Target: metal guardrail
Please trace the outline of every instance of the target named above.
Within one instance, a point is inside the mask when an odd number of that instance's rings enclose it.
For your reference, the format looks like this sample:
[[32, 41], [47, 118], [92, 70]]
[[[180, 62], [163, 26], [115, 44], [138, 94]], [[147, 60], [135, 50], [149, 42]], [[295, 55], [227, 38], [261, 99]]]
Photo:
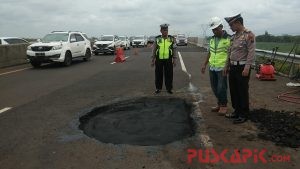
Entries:
[[[288, 53], [278, 52], [276, 52], [275, 59], [278, 60], [284, 61], [286, 59], [287, 62], [292, 62], [293, 60], [293, 63], [300, 64], [300, 55], [294, 55], [293, 51], [290, 55]], [[274, 57], [274, 53], [271, 51], [259, 49], [255, 49], [256, 55], [260, 56], [264, 56], [265, 57], [270, 58]], [[189, 43], [196, 45], [200, 47], [203, 47], [207, 49], [208, 51], [208, 46], [207, 42], [206, 44], [200, 44], [196, 42], [193, 42], [189, 41]]]
[[[288, 53], [276, 52], [275, 59], [275, 60], [279, 60], [284, 61], [286, 58], [287, 60], [285, 61], [289, 62], [292, 62], [293, 60], [293, 63], [300, 64], [300, 55], [294, 55], [294, 53], [292, 53], [289, 55]], [[274, 53], [271, 51], [264, 50], [258, 49], [255, 50], [256, 54], [256, 55], [263, 56], [269, 58], [270, 58], [274, 57]]]

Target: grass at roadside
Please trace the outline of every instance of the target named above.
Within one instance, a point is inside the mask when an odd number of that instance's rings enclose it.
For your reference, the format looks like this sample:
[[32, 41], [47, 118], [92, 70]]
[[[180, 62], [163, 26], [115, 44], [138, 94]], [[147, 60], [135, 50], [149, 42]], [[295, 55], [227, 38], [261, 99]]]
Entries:
[[[256, 42], [256, 48], [259, 49], [268, 50], [272, 51], [273, 48], [278, 47], [278, 52], [280, 52], [289, 53], [291, 50], [294, 44], [295, 43], [285, 43], [269, 42]], [[296, 54], [300, 54], [300, 48], [299, 44], [297, 44], [298, 46], [298, 51], [297, 49]]]

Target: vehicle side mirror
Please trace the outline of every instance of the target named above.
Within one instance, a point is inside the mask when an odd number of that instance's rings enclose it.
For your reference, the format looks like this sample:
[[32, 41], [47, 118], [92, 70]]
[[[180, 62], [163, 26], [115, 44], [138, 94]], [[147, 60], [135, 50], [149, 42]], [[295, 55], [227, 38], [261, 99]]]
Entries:
[[70, 41], [71, 43], [76, 42], [76, 38], [71, 38]]

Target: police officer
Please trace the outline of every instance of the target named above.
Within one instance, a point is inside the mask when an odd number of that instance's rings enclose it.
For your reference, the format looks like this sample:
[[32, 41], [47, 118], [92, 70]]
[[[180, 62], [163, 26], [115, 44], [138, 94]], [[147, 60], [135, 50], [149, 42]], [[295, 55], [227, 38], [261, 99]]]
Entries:
[[174, 43], [174, 37], [169, 35], [168, 34], [168, 28], [169, 24], [164, 24], [160, 25], [161, 29], [160, 28], [161, 35], [157, 36], [153, 47], [152, 61], [151, 66], [155, 66], [155, 82], [156, 88], [155, 93], [157, 94], [161, 92], [162, 88], [163, 80], [163, 76], [165, 76], [165, 85], [166, 89], [169, 94], [172, 94], [173, 84], [173, 66], [175, 66], [175, 62], [176, 58], [175, 55], [175, 51], [173, 47]]
[[233, 124], [243, 123], [247, 121], [247, 116], [249, 112], [249, 83], [251, 68], [252, 63], [253, 65], [255, 54], [255, 35], [249, 30], [244, 27], [243, 20], [241, 14], [230, 17], [226, 17], [225, 19], [228, 23], [232, 31], [236, 33], [231, 37], [231, 45], [228, 52], [229, 58], [228, 56], [226, 71], [229, 70], [229, 83], [232, 105], [235, 111], [231, 114], [228, 114], [227, 117], [234, 118]]
[[227, 33], [227, 32], [223, 30], [223, 27], [221, 19], [217, 17], [212, 17], [210, 23], [210, 28], [212, 31], [214, 35], [210, 40], [209, 47], [209, 52], [205, 61], [201, 69], [201, 72], [204, 73], [207, 65], [209, 62], [209, 73], [211, 86], [212, 90], [218, 101], [217, 106], [211, 108], [213, 112], [218, 112], [219, 115], [225, 115], [227, 112], [227, 74], [223, 71], [228, 57], [227, 54], [228, 49], [230, 45], [230, 37]]

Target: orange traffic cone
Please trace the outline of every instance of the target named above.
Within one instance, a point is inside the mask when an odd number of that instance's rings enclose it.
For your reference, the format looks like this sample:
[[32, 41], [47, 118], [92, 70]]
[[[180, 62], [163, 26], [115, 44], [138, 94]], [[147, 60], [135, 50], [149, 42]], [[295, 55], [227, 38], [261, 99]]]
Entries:
[[122, 62], [124, 62], [126, 60], [125, 57], [123, 48], [117, 48], [116, 52], [116, 56], [114, 61], [117, 63]]

